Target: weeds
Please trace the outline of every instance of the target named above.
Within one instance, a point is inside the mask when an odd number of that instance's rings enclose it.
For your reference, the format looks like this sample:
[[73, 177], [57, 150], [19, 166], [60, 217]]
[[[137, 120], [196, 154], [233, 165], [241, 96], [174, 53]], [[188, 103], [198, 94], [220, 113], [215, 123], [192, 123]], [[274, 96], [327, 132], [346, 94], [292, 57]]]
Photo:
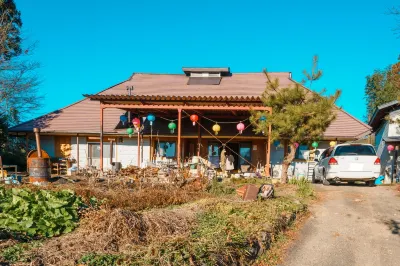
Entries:
[[123, 258], [124, 260], [123, 256], [111, 254], [99, 254], [91, 253], [83, 256], [82, 257], [78, 262], [78, 263], [83, 264], [89, 266], [108, 266], [121, 265]]
[[206, 189], [206, 191], [213, 195], [218, 196], [234, 194], [235, 192], [235, 188], [223, 183], [219, 182], [215, 179], [213, 179]]
[[314, 197], [314, 191], [312, 186], [308, 180], [308, 179], [304, 178], [304, 177], [299, 179], [293, 178], [289, 180], [289, 184], [292, 184], [297, 186], [297, 194], [301, 197], [303, 198]]
[[42, 243], [38, 241], [32, 241], [34, 242], [26, 243], [21, 243], [5, 248], [0, 252], [0, 256], [7, 262], [9, 263], [22, 262], [27, 262], [31, 260], [32, 259], [32, 255], [29, 251], [42, 245]]

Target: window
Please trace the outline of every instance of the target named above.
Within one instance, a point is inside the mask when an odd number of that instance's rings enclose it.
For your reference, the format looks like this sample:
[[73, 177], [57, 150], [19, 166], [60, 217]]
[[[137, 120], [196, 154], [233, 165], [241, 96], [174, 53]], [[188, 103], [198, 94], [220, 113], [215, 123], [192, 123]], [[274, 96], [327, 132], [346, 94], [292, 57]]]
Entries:
[[219, 143], [214, 142], [210, 142], [208, 145], [208, 159], [214, 167], [219, 167], [220, 159], [220, 148], [218, 144]]
[[328, 151], [328, 149], [326, 149], [321, 155], [319, 158], [319, 160], [324, 160], [322, 159], [326, 158]]
[[366, 145], [351, 145], [347, 146], [338, 146], [335, 151], [335, 156], [355, 156], [353, 155], [362, 156], [372, 156], [376, 155], [375, 151], [372, 146]]
[[157, 145], [157, 152], [159, 156], [163, 157], [172, 158], [176, 157], [176, 143], [173, 141], [160, 141]]
[[239, 166], [244, 165], [249, 165], [251, 162], [251, 143], [240, 143], [239, 152], [240, 155], [239, 160]]
[[309, 150], [308, 145], [301, 145], [297, 148], [295, 156], [295, 159], [304, 159], [302, 160], [308, 159], [305, 157], [307, 157], [305, 153], [306, 152]]
[[[100, 157], [100, 143], [88, 143], [89, 153], [89, 157], [93, 159], [99, 159]], [[106, 142], [104, 142], [103, 145], [103, 158], [110, 158], [110, 144]], [[113, 156], [115, 159], [115, 143], [113, 146]]]

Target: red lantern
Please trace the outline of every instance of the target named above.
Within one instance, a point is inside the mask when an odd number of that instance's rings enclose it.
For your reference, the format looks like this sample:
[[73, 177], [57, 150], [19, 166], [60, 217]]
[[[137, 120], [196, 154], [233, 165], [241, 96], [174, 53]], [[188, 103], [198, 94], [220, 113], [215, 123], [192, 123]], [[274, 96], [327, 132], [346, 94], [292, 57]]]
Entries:
[[132, 125], [133, 124], [135, 128], [139, 128], [140, 126], [140, 119], [136, 118], [135, 117], [132, 121]]
[[195, 114], [194, 114], [190, 116], [190, 120], [193, 122], [193, 126], [195, 126], [195, 125], [198, 120], [198, 116]]
[[245, 128], [245, 126], [241, 121], [238, 125], [237, 123], [237, 130], [238, 130], [241, 135], [242, 133]]
[[392, 145], [388, 145], [387, 148], [388, 151], [390, 152], [394, 150], [394, 146]]

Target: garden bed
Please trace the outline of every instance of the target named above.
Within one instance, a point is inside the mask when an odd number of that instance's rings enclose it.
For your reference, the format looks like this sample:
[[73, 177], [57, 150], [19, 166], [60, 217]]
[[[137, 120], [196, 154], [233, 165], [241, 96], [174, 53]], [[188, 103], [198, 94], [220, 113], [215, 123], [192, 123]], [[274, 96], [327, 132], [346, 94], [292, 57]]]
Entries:
[[[256, 262], [269, 248], [279, 233], [290, 225], [299, 215], [303, 215], [307, 209], [307, 202], [314, 195], [308, 183], [276, 186], [275, 198], [267, 200], [243, 201], [236, 194], [235, 189], [247, 183], [265, 183], [265, 180], [241, 180], [215, 182], [203, 189], [191, 184], [182, 188], [162, 187], [148, 188], [134, 191], [130, 190], [76, 187], [74, 191], [86, 201], [95, 197], [100, 207], [94, 207], [82, 214], [79, 225], [73, 232], [59, 236], [21, 244], [8, 239], [8, 244], [4, 244], [0, 253], [3, 259], [21, 265], [72, 265], [80, 264], [91, 265], [249, 265]], [[69, 184], [51, 189], [71, 188]]]

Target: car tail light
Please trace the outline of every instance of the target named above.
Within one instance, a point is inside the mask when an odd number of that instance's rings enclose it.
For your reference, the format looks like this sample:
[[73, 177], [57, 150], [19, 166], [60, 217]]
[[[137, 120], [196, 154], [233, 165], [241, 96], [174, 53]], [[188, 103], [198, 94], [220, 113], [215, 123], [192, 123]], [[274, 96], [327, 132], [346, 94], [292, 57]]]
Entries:
[[331, 157], [328, 162], [328, 165], [338, 165], [338, 164], [337, 160], [333, 157]]
[[375, 165], [379, 165], [381, 162], [379, 156], [375, 161], [374, 163]]

